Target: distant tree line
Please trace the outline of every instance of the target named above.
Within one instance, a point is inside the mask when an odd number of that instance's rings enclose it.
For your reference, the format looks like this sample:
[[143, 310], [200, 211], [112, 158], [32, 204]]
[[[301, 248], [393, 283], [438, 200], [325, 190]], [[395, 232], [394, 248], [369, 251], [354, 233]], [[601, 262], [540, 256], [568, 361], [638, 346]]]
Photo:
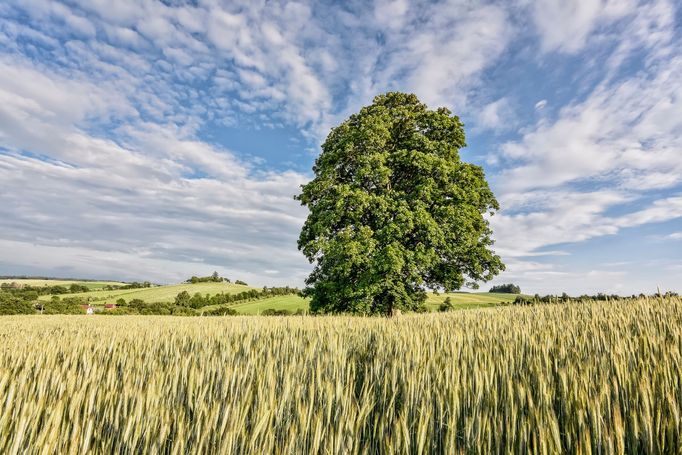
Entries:
[[211, 295], [208, 294], [204, 295], [197, 293], [190, 295], [187, 291], [183, 291], [178, 294], [174, 300], [175, 305], [197, 309], [208, 306], [228, 304], [232, 304], [245, 301], [262, 299], [277, 296], [296, 294], [300, 294], [300, 290], [294, 288], [288, 287], [265, 287], [261, 290], [253, 289], [234, 294], [223, 293]]
[[489, 291], [491, 293], [502, 293], [517, 294], [521, 294], [521, 288], [517, 285], [510, 283], [508, 284], [504, 284], [500, 285], [492, 286]]
[[91, 290], [87, 286], [74, 283], [67, 287], [62, 285], [46, 286], [41, 286], [19, 285], [16, 283], [2, 283], [0, 286], [0, 291], [17, 294], [35, 293], [38, 295], [54, 295], [72, 293], [87, 292]]
[[149, 288], [153, 286], [148, 280], [143, 282], [134, 282], [124, 285], [107, 285], [102, 288], [105, 290], [121, 290], [136, 289]]
[[629, 299], [644, 298], [648, 297], [655, 298], [661, 298], [676, 297], [679, 295], [675, 292], [669, 291], [663, 294], [658, 293], [648, 296], [642, 293], [638, 295], [634, 294], [627, 296], [622, 296], [614, 294], [610, 294], [600, 293], [592, 295], [585, 294], [578, 296], [569, 296], [566, 292], [559, 295], [548, 295], [540, 296], [538, 293], [533, 296], [517, 296], [512, 303], [516, 305], [546, 304], [549, 303], [569, 303], [574, 302], [578, 303], [592, 301], [614, 302]]

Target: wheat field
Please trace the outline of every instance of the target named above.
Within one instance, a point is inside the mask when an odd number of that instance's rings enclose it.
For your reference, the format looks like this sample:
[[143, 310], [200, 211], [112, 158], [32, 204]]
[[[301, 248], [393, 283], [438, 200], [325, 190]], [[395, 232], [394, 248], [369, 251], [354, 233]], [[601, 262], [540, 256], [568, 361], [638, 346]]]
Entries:
[[393, 318], [315, 317], [246, 317], [200, 318], [129, 316], [8, 316], [0, 319], [0, 453], [316, 453], [682, 453], [681, 421], [682, 405], [682, 301], [678, 298], [486, 309]]

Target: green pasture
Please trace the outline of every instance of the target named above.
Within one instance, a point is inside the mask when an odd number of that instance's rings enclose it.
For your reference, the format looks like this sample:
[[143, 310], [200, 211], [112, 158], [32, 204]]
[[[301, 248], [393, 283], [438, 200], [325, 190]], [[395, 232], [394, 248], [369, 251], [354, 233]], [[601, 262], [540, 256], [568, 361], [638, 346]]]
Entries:
[[[184, 290], [193, 295], [198, 292], [203, 295], [208, 294], [212, 295], [222, 293], [234, 294], [248, 290], [253, 288], [248, 286], [226, 283], [204, 282], [206, 283], [168, 285], [146, 288], [119, 290], [101, 290], [84, 293], [66, 294], [61, 295], [60, 298], [69, 297], [78, 297], [87, 298], [94, 303], [98, 304], [115, 303], [120, 297], [128, 301], [134, 299], [141, 299], [149, 303], [154, 303], [173, 302], [176, 296]], [[39, 297], [43, 300], [48, 300], [52, 297], [48, 295]]]
[[482, 308], [494, 306], [499, 304], [512, 302], [516, 298], [516, 294], [480, 292], [473, 293], [464, 292], [456, 292], [452, 293], [441, 293], [437, 294], [429, 293], [427, 296], [426, 304], [430, 311], [437, 311], [439, 306], [444, 302], [447, 297], [451, 298], [452, 302], [456, 309], [461, 309]]

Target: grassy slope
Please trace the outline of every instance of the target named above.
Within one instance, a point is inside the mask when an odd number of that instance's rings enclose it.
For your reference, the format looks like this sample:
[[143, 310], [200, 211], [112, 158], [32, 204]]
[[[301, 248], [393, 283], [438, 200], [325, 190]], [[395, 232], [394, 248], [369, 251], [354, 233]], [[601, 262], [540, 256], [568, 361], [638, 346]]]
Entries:
[[[514, 300], [516, 296], [512, 294], [492, 293], [452, 293], [439, 295], [429, 294], [426, 303], [430, 311], [437, 311], [439, 305], [444, 301], [447, 296], [451, 297], [456, 309], [462, 309], [479, 308], [495, 306], [501, 302], [510, 302]], [[293, 295], [288, 295], [237, 304], [225, 305], [220, 306], [226, 306], [235, 310], [242, 314], [246, 314], [253, 315], [258, 314], [267, 309], [276, 309], [280, 310], [285, 309], [293, 312], [299, 309], [308, 310], [308, 300], [301, 297]], [[219, 306], [204, 307], [204, 310], [213, 309]]]
[[[308, 300], [296, 295], [288, 295], [284, 296], [278, 296], [265, 299], [229, 305], [226, 306], [242, 314], [252, 315], [256, 315], [267, 309], [286, 310], [293, 312], [299, 309], [308, 310]], [[211, 307], [206, 307], [206, 309], [217, 307], [213, 306]]]
[[[233, 294], [252, 289], [251, 287], [226, 283], [214, 283], [209, 283], [184, 284], [160, 286], [148, 288], [123, 290], [101, 291], [96, 291], [84, 293], [70, 294], [65, 294], [61, 296], [62, 298], [71, 296], [89, 298], [97, 303], [115, 303], [117, 299], [123, 298], [127, 301], [134, 299], [141, 299], [148, 303], [165, 302], [172, 302], [180, 292], [186, 291], [192, 295], [198, 292], [202, 294], [211, 294], [226, 293]], [[51, 296], [40, 296], [44, 300], [49, 300]]]
[[63, 286], [67, 287], [74, 283], [76, 284], [83, 285], [93, 290], [102, 288], [108, 285], [124, 285], [125, 283], [110, 281], [88, 281], [66, 280], [55, 280], [33, 279], [1, 279], [0, 283], [11, 283], [15, 282], [19, 284], [31, 286]]
[[437, 310], [440, 304], [443, 303], [446, 297], [450, 297], [455, 307], [459, 309], [480, 308], [494, 306], [502, 302], [510, 302], [517, 298], [515, 294], [481, 292], [479, 293], [456, 292], [456, 293], [441, 294], [437, 295], [433, 294], [428, 294], [426, 304], [431, 311]]

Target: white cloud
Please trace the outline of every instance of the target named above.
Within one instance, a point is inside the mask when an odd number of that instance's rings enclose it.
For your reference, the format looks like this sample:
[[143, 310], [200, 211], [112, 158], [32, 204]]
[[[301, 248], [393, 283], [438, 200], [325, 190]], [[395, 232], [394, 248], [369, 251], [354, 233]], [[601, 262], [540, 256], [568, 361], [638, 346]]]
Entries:
[[516, 121], [514, 111], [508, 98], [501, 98], [484, 106], [480, 111], [477, 118], [478, 122], [475, 127], [484, 129], [488, 129], [496, 131], [503, 131], [514, 128]]
[[506, 47], [512, 34], [512, 28], [504, 9], [494, 6], [468, 8], [458, 1], [449, 6], [439, 5], [434, 7], [427, 23], [417, 25], [418, 29], [407, 41], [407, 54], [401, 53], [396, 55], [395, 65], [397, 70], [404, 71], [406, 65], [410, 65], [413, 69], [407, 80], [408, 87], [413, 90], [427, 103], [433, 105], [441, 104], [445, 101], [462, 106], [466, 100], [463, 89], [474, 83], [473, 78], [499, 56]]
[[[18, 267], [47, 268], [69, 263], [76, 274], [140, 278], [146, 275], [158, 280], [174, 279], [193, 270], [220, 269], [234, 275], [240, 271], [254, 283], [263, 284], [261, 270], [288, 270], [287, 277], [273, 277], [279, 284], [295, 279], [299, 284], [307, 269], [306, 262], [294, 246], [305, 213], [292, 198], [306, 178], [295, 172], [257, 173], [229, 152], [185, 136], [182, 128], [152, 123], [135, 122], [119, 129], [124, 145], [87, 133], [82, 129], [92, 117], [108, 116], [117, 111], [126, 116], [135, 111], [118, 94], [84, 81], [76, 81], [40, 73], [37, 69], [15, 61], [0, 70], [0, 116], [2, 123], [0, 145], [12, 152], [0, 154], [0, 193], [4, 195], [0, 216], [3, 220], [3, 251], [0, 262], [10, 261]], [[49, 156], [47, 160], [20, 155], [21, 150]]]
[[409, 6], [409, 2], [406, 0], [377, 0], [374, 5], [374, 15], [376, 23], [390, 29], [396, 29], [404, 25]]
[[522, 163], [502, 175], [507, 188], [517, 191], [533, 188], [558, 186], [563, 184], [592, 178], [610, 181], [631, 189], [645, 189], [671, 187], [682, 181], [682, 160], [679, 153], [682, 148], [682, 137], [678, 134], [682, 129], [682, 56], [658, 63], [651, 73], [641, 73], [614, 84], [598, 86], [586, 100], [563, 108], [554, 123], [541, 122], [536, 129], [525, 134], [520, 142], [509, 142], [503, 146], [504, 156]]
[[532, 17], [542, 39], [542, 48], [546, 51], [558, 50], [569, 53], [573, 53], [582, 49], [592, 32], [600, 26], [610, 23], [633, 11], [637, 5], [636, 1], [630, 0], [578, 0], [574, 1], [552, 0], [540, 0], [532, 3]]

